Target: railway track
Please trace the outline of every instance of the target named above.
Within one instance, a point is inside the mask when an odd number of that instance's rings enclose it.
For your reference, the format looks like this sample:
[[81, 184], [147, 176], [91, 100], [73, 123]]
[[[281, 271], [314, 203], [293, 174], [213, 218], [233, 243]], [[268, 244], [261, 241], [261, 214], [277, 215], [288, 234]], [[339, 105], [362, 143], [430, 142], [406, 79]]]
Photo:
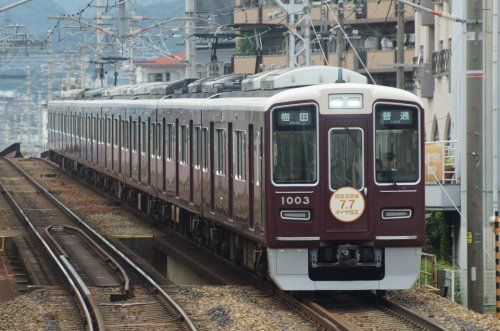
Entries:
[[[332, 302], [328, 300], [315, 301], [311, 299], [297, 299], [288, 294], [277, 289], [272, 285], [266, 282], [252, 274], [247, 274], [249, 279], [244, 283], [254, 284], [255, 287], [263, 289], [267, 293], [271, 293], [279, 301], [294, 310], [302, 312], [303, 314], [313, 320], [321, 327], [328, 330], [441, 330], [445, 329], [431, 321], [429, 321], [401, 306], [379, 298], [375, 298], [371, 296], [361, 297], [351, 295], [348, 302], [346, 298]], [[215, 255], [214, 258], [227, 265], [229, 271], [233, 267], [230, 263], [219, 256]], [[198, 247], [198, 248], [210, 253], [206, 248]], [[160, 226], [165, 232], [170, 230]], [[134, 213], [139, 213], [135, 210], [129, 210]], [[352, 311], [346, 309], [350, 305]], [[345, 303], [345, 308], [341, 302]], [[179, 235], [180, 239], [184, 238]]]
[[[27, 228], [37, 239], [44, 248], [74, 294], [88, 330], [121, 329], [145, 329], [158, 330], [173, 329], [196, 330], [196, 327], [181, 307], [146, 273], [108, 241], [96, 232], [71, 210], [38, 183], [26, 172], [8, 159], [0, 159], [0, 173], [7, 174], [0, 183], [0, 188]], [[75, 223], [80, 227], [76, 228]]]
[[426, 318], [400, 305], [380, 297], [370, 294], [358, 294], [350, 292], [337, 295], [333, 298], [305, 299], [303, 301], [306, 305], [323, 318], [334, 324], [338, 330], [344, 331], [353, 330], [414, 330], [445, 331], [445, 328]]

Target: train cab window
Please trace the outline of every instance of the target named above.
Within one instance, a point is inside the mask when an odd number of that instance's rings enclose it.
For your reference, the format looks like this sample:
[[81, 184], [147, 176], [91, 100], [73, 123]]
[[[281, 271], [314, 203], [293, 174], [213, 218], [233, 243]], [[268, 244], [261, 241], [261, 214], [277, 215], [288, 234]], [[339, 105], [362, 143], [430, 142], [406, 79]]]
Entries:
[[203, 162], [203, 171], [208, 171], [209, 165], [209, 143], [210, 145], [208, 133], [208, 128], [202, 128], [202, 136], [203, 150], [202, 154]]
[[375, 107], [375, 161], [376, 183], [381, 184], [414, 183], [419, 181], [420, 174], [419, 118], [418, 109], [415, 107], [402, 105], [386, 104], [377, 104]]
[[273, 182], [278, 185], [298, 185], [313, 185], [317, 183], [318, 179], [318, 152], [317, 111], [315, 105], [299, 105], [274, 109], [272, 113], [272, 174]]
[[141, 133], [141, 140], [140, 145], [142, 155], [143, 154], [145, 154], [147, 150], [147, 144], [148, 138], [147, 127], [147, 123], [143, 121], [142, 123], [141, 121], [141, 129], [140, 127]]
[[235, 146], [236, 154], [235, 152], [236, 159], [235, 157], [236, 165], [236, 174], [235, 172], [236, 179], [243, 180], [245, 179], [246, 152], [246, 132], [242, 131], [235, 131], [235, 140], [236, 142]]
[[194, 132], [193, 151], [194, 159], [194, 163], [195, 167], [199, 169], [201, 167], [202, 157], [202, 144], [201, 127], [195, 127]]
[[224, 164], [225, 160], [226, 138], [226, 133], [224, 129], [216, 129], [216, 135], [215, 133], [216, 142], [215, 140], [216, 153], [215, 151], [216, 157], [215, 156], [216, 166], [216, 173], [219, 175], [224, 175], [225, 171], [225, 167]]
[[334, 128], [329, 131], [329, 168], [330, 190], [336, 190], [341, 187], [346, 186], [354, 187], [358, 190], [364, 188], [364, 169], [363, 152], [364, 148], [363, 133], [362, 129], [358, 128]]
[[167, 142], [167, 160], [171, 161], [173, 160], [174, 146], [174, 125], [172, 124], [168, 124], [167, 127], [167, 138], [166, 136]]

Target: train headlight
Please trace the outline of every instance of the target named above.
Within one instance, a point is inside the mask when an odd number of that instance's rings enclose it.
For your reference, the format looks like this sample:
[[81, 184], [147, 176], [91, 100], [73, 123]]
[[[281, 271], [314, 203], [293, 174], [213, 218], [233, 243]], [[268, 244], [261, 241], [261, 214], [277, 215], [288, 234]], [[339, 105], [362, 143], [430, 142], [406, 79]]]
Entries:
[[363, 94], [329, 94], [329, 109], [363, 109]]

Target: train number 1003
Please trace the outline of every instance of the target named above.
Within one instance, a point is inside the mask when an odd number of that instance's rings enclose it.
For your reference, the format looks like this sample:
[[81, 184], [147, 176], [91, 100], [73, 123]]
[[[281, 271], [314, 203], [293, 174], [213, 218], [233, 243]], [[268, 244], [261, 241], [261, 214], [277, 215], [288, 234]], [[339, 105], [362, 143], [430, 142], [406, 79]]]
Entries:
[[307, 197], [294, 196], [296, 197], [288, 196], [287, 197], [283, 196], [282, 195], [281, 200], [282, 205], [309, 205], [310, 201], [310, 198], [306, 196]]

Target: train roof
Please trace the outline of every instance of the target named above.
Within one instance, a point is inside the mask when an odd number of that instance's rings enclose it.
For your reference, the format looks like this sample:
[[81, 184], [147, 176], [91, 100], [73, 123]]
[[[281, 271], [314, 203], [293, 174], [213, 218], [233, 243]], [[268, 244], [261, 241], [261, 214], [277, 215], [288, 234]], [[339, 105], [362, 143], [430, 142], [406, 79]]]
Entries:
[[[130, 100], [119, 99], [99, 100], [69, 100], [51, 101], [49, 105], [64, 107], [94, 107], [126, 108], [165, 109], [188, 109], [223, 110], [227, 109], [241, 111], [254, 111], [265, 112], [272, 106], [278, 104], [288, 104], [299, 101], [312, 101], [319, 104], [321, 113], [333, 113], [328, 104], [328, 96], [333, 93], [350, 94], [363, 94], [364, 104], [372, 104], [378, 100], [383, 100], [387, 102], [394, 100], [417, 104], [423, 107], [420, 99], [410, 92], [390, 87], [366, 84], [346, 83], [344, 84], [327, 84], [286, 89], [265, 97], [252, 97], [252, 98], [237, 96], [211, 99], [203, 98], [146, 99]], [[343, 114], [360, 112], [358, 111], [342, 111]], [[365, 107], [364, 114], [367, 111]]]
[[183, 98], [208, 98], [217, 95], [217, 97], [268, 97], [277, 93], [282, 90], [297, 87], [333, 83], [367, 83], [367, 77], [346, 69], [328, 66], [307, 66], [269, 71], [252, 75], [244, 74], [235, 74], [199, 79], [185, 79], [169, 82], [155, 82], [82, 90], [66, 91], [60, 97], [65, 100], [84, 99], [88, 100], [95, 99], [118, 99]]

